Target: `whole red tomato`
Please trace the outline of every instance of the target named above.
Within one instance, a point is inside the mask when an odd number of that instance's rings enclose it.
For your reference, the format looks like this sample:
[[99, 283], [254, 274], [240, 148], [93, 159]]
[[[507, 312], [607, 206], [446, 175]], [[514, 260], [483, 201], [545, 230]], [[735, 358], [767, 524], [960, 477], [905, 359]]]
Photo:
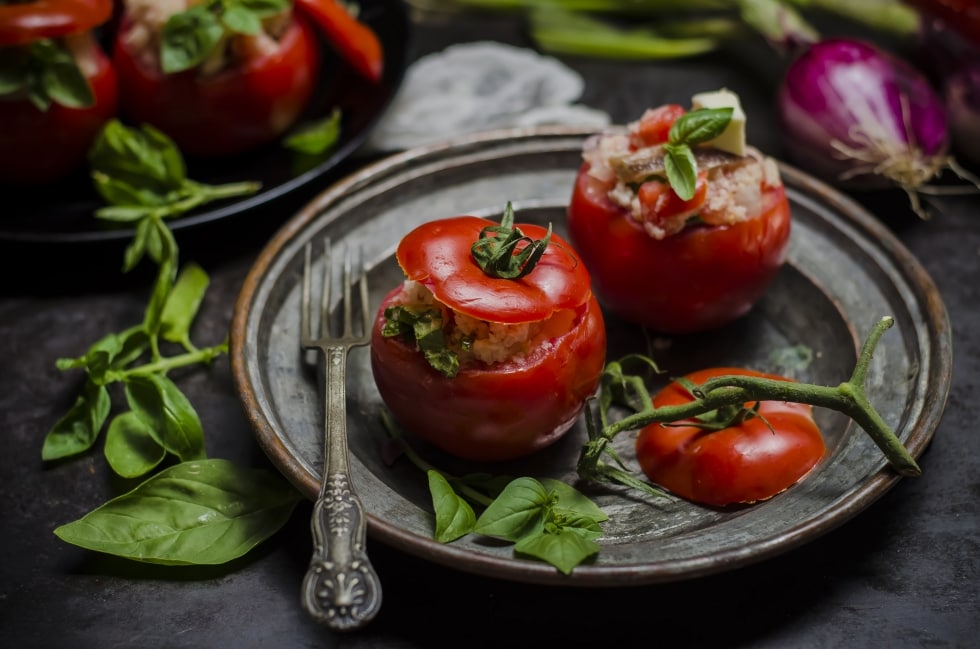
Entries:
[[15, 50], [26, 51], [34, 42], [51, 38], [55, 44], [69, 53], [89, 86], [92, 101], [88, 105], [68, 106], [55, 99], [44, 109], [40, 108], [22, 91], [0, 96], [0, 182], [14, 184], [38, 184], [60, 179], [82, 165], [90, 145], [105, 122], [117, 113], [117, 80], [113, 66], [90, 31], [110, 18], [112, 7], [112, 0], [37, 0], [33, 2], [0, 5], [0, 56], [18, 56]]
[[242, 48], [243, 59], [216, 73], [203, 73], [197, 68], [167, 75], [161, 71], [156, 54], [138, 50], [131, 35], [135, 24], [124, 15], [114, 45], [113, 57], [118, 70], [122, 112], [132, 122], [151, 124], [170, 136], [185, 154], [200, 156], [225, 156], [243, 152], [275, 139], [294, 123], [306, 106], [315, 86], [320, 63], [320, 56], [315, 34], [304, 16], [295, 15], [273, 49]]
[[[714, 506], [754, 502], [770, 498], [796, 483], [822, 459], [826, 451], [824, 440], [813, 418], [811, 405], [763, 400], [758, 407], [758, 415], [719, 430], [710, 430], [681, 422], [669, 425], [654, 423], [641, 429], [635, 443], [637, 459], [643, 471], [652, 482], [685, 499]], [[686, 379], [698, 386], [714, 376], [737, 374], [783, 380], [788, 379], [741, 368], [711, 368], [686, 375]], [[654, 407], [685, 404], [694, 399], [681, 383], [674, 380], [653, 398]]]
[[[396, 421], [407, 430], [456, 457], [478, 461], [501, 461], [525, 456], [556, 441], [570, 428], [597, 386], [605, 360], [606, 338], [602, 314], [590, 289], [589, 273], [568, 244], [554, 234], [542, 258], [530, 273], [517, 280], [490, 277], [474, 262], [469, 249], [483, 229], [494, 222], [467, 216], [426, 223], [407, 235], [399, 245], [396, 258], [409, 279], [422, 283], [455, 318], [466, 317], [514, 326], [540, 322], [542, 333], [522, 355], [490, 364], [479, 360], [463, 362], [452, 378], [432, 368], [416, 345], [383, 334], [386, 309], [401, 300], [401, 286], [391, 291], [382, 303], [372, 331], [371, 352], [372, 367], [378, 390]], [[541, 239], [546, 230], [537, 225], [518, 225], [527, 236]]]

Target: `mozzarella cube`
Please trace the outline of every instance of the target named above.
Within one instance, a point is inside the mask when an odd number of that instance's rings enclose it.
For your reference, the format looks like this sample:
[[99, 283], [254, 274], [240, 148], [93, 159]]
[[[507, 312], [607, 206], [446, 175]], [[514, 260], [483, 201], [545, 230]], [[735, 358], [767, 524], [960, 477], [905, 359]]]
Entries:
[[705, 144], [738, 156], [744, 156], [746, 149], [746, 140], [745, 129], [746, 117], [737, 94], [727, 89], [696, 94], [692, 98], [692, 110], [704, 108], [715, 109], [733, 107], [732, 117], [727, 127], [719, 136]]

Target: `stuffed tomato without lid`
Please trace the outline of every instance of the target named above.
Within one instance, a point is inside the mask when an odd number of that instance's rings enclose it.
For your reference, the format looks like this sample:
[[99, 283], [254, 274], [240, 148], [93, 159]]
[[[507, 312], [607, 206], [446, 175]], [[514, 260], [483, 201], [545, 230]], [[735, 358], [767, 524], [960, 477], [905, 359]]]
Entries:
[[91, 31], [106, 22], [112, 14], [112, 0], [35, 0], [0, 5], [0, 65], [4, 70], [4, 82], [0, 88], [0, 183], [35, 185], [60, 179], [82, 166], [89, 147], [105, 122], [117, 113], [117, 80], [114, 68]]
[[619, 317], [665, 333], [687, 333], [718, 328], [747, 313], [762, 296], [784, 261], [790, 233], [790, 209], [776, 163], [744, 143], [744, 115], [734, 94], [723, 91], [696, 96], [690, 111], [676, 104], [648, 110], [636, 123], [592, 137], [586, 144], [568, 210], [569, 236], [592, 274], [596, 293], [604, 306]]
[[[512, 279], [487, 275], [472, 253], [471, 246], [496, 223], [470, 215], [430, 222], [410, 232], [399, 244], [396, 257], [408, 280], [388, 293], [381, 306], [372, 331], [371, 352], [372, 369], [379, 392], [398, 424], [416, 436], [457, 457], [475, 461], [502, 461], [526, 456], [555, 442], [570, 428], [597, 387], [605, 359], [606, 337], [601, 311], [591, 291], [589, 272], [567, 242], [538, 225], [520, 225], [514, 228], [526, 237], [515, 250], [525, 249], [529, 240], [546, 241], [539, 259], [527, 275]], [[501, 240], [505, 235], [498, 231], [488, 237]], [[414, 334], [404, 335], [405, 327], [413, 329]]]

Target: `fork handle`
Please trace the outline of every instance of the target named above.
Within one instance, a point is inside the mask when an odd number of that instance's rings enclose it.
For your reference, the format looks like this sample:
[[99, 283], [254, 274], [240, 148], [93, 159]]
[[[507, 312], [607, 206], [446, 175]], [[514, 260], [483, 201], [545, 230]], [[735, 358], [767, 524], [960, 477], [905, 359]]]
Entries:
[[303, 583], [303, 603], [309, 614], [318, 622], [336, 630], [346, 631], [360, 628], [375, 617], [381, 605], [381, 584], [366, 552], [366, 518], [362, 503], [351, 487], [346, 431], [346, 367], [347, 349], [343, 347], [325, 349], [325, 426], [324, 475], [311, 520], [313, 555]]

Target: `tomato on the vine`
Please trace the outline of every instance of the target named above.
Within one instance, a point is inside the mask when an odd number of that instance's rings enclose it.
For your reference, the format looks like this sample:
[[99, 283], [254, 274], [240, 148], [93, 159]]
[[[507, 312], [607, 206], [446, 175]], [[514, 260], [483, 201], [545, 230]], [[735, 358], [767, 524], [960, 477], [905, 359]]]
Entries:
[[4, 70], [4, 87], [0, 92], [0, 182], [36, 184], [60, 179], [82, 165], [89, 146], [105, 122], [117, 113], [117, 81], [114, 68], [91, 31], [108, 20], [112, 12], [112, 0], [36, 0], [11, 4], [0, 4], [0, 65]]
[[[813, 418], [811, 405], [780, 401], [746, 403], [740, 412], [717, 412], [705, 421], [687, 420], [670, 424], [653, 423], [641, 429], [635, 441], [636, 457], [643, 471], [652, 482], [685, 499], [713, 506], [756, 502], [770, 498], [798, 482], [822, 459], [826, 451], [825, 441]], [[719, 367], [697, 371], [670, 383], [653, 398], [654, 408], [688, 403], [695, 400], [683, 381], [698, 385], [715, 376], [742, 375], [781, 380], [789, 379], [742, 368]]]
[[312, 96], [320, 64], [320, 56], [314, 32], [304, 16], [294, 15], [276, 39], [237, 34], [230, 50], [234, 59], [216, 71], [205, 71], [197, 67], [167, 74], [162, 71], [159, 53], [148, 48], [145, 38], [146, 28], [124, 12], [114, 45], [113, 56], [119, 73], [122, 112], [132, 122], [151, 124], [170, 136], [185, 154], [200, 156], [225, 156], [243, 152], [274, 140], [296, 122]]
[[[396, 421], [418, 437], [457, 457], [478, 461], [501, 461], [525, 456], [558, 440], [572, 425], [596, 388], [605, 361], [606, 341], [603, 317], [591, 291], [588, 271], [569, 244], [553, 233], [532, 271], [517, 280], [488, 276], [471, 254], [471, 247], [491, 221], [468, 215], [425, 223], [401, 239], [396, 257], [408, 280], [385, 296], [372, 331], [371, 358], [376, 386]], [[527, 238], [543, 240], [548, 230], [531, 223], [516, 226]], [[397, 334], [399, 323], [415, 330], [414, 340]]]
[[665, 333], [687, 333], [720, 327], [747, 313], [762, 296], [784, 261], [790, 232], [790, 208], [775, 163], [749, 148], [740, 156], [704, 147], [692, 147], [698, 165], [691, 178], [691, 194], [682, 198], [669, 183], [665, 152], [669, 149], [665, 140], [680, 111], [675, 105], [648, 112], [625, 134], [612, 132], [592, 138], [586, 144], [568, 208], [568, 236], [590, 270], [600, 303], [619, 317]]

